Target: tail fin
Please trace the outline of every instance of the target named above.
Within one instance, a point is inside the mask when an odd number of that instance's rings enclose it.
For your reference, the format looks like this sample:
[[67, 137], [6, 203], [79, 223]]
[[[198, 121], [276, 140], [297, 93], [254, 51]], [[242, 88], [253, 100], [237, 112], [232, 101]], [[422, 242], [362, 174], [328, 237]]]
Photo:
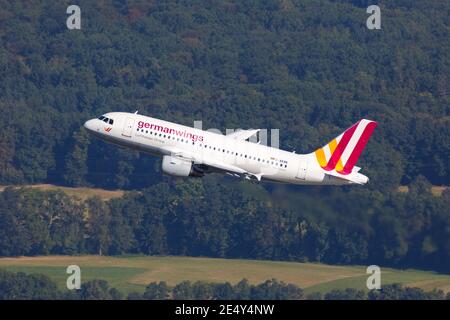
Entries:
[[329, 171], [335, 170], [339, 173], [345, 175], [350, 174], [364, 148], [378, 123], [370, 120], [362, 119], [349, 128], [340, 135], [323, 147], [315, 151], [316, 158], [319, 164], [324, 170]]

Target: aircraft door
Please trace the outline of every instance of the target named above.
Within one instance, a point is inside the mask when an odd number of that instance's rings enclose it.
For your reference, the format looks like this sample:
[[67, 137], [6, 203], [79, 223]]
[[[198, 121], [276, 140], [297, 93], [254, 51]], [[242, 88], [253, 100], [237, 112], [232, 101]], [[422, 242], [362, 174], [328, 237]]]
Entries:
[[127, 137], [131, 137], [132, 133], [132, 131], [134, 123], [134, 119], [132, 118], [127, 118], [123, 128], [122, 135]]
[[302, 159], [299, 163], [299, 166], [298, 171], [296, 177], [297, 178], [303, 180], [307, 179], [306, 178], [306, 175], [308, 162], [303, 160]]

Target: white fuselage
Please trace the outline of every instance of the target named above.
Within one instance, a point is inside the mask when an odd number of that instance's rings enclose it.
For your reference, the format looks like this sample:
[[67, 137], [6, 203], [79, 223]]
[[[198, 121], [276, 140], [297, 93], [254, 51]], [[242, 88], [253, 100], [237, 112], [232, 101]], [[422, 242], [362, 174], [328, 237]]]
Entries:
[[[340, 179], [326, 174], [318, 164], [314, 153], [302, 155], [242, 140], [238, 140], [227, 136], [137, 114], [120, 112], [112, 112], [103, 115], [108, 118], [107, 122], [97, 119], [88, 120], [84, 126], [90, 133], [103, 140], [122, 146], [158, 156], [171, 155], [179, 155], [186, 159], [192, 159], [193, 163], [210, 165], [215, 163], [220, 164], [221, 169], [230, 167], [230, 170], [220, 170], [232, 174], [238, 175], [244, 171], [265, 180], [297, 184], [316, 184], [339, 185], [352, 183], [347, 180]], [[232, 168], [238, 168], [241, 172], [236, 173]], [[356, 174], [361, 176], [362, 182], [366, 182], [361, 174]], [[111, 125], [109, 119], [114, 120]]]

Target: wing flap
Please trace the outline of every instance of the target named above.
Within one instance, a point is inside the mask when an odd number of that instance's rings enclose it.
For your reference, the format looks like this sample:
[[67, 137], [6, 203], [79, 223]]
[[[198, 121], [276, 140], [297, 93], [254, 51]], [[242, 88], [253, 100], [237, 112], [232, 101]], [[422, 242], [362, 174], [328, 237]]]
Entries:
[[240, 174], [244, 174], [248, 172], [236, 166], [222, 162], [213, 158], [207, 159], [203, 157], [200, 157], [196, 154], [186, 152], [177, 148], [165, 148], [172, 156], [181, 158], [181, 159], [193, 161], [196, 164], [201, 164], [205, 165], [227, 172], [235, 173]]

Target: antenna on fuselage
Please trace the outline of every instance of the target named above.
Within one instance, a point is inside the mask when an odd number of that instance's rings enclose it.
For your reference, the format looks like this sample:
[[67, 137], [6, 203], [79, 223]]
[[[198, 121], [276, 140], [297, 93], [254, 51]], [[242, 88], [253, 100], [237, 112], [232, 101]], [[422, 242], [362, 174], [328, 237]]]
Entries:
[[138, 110], [136, 110], [134, 114], [138, 114]]

